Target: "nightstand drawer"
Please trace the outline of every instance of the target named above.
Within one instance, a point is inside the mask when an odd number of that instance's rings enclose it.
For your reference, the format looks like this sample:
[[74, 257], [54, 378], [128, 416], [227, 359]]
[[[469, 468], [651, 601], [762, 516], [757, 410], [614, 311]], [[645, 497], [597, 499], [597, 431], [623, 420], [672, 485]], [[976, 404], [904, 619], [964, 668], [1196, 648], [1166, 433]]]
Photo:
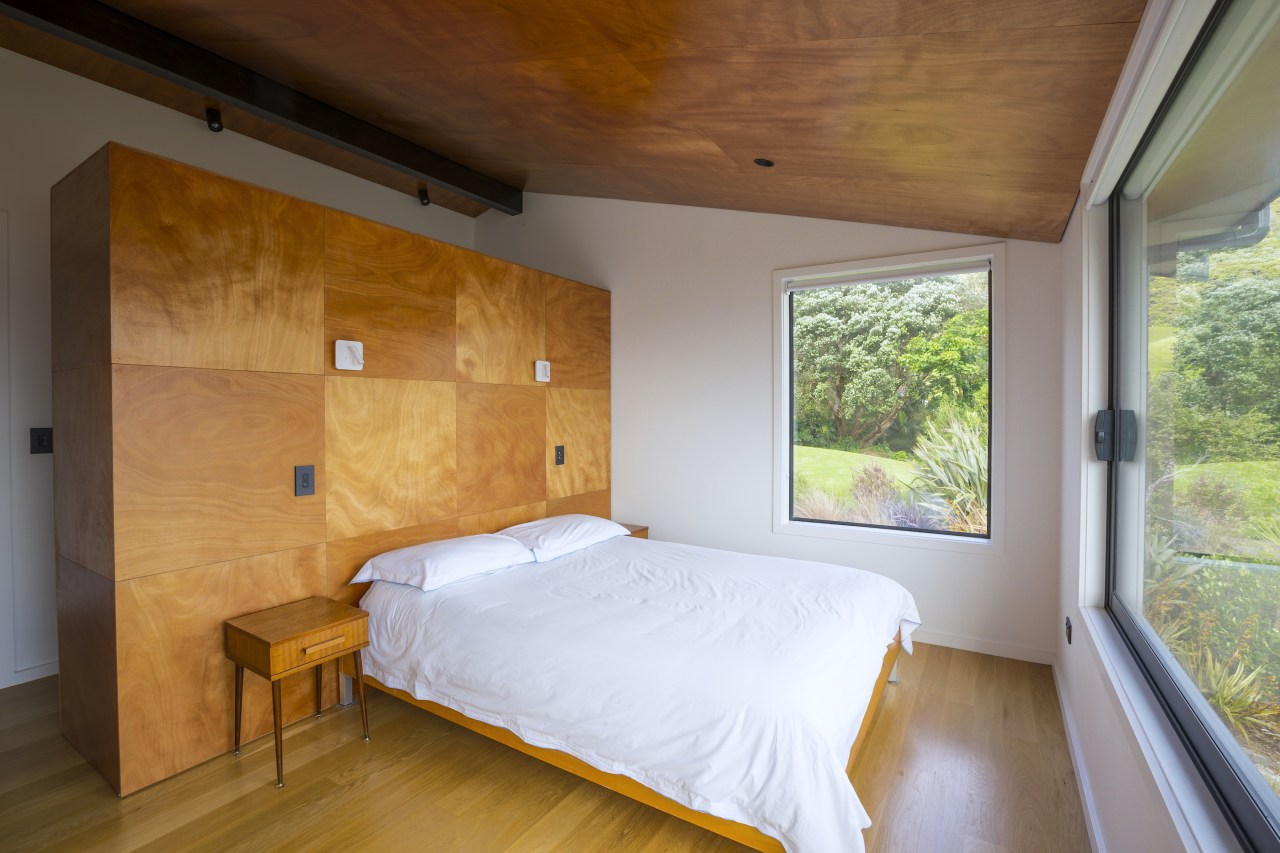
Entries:
[[367, 614], [360, 610], [322, 597], [314, 597], [229, 620], [225, 624], [226, 654], [236, 663], [263, 677], [274, 681], [297, 670], [347, 654], [367, 645]]
[[347, 653], [367, 644], [367, 619], [339, 625], [334, 625], [304, 633], [274, 645], [271, 650], [271, 670], [273, 674], [282, 674], [298, 667], [311, 665], [318, 661]]

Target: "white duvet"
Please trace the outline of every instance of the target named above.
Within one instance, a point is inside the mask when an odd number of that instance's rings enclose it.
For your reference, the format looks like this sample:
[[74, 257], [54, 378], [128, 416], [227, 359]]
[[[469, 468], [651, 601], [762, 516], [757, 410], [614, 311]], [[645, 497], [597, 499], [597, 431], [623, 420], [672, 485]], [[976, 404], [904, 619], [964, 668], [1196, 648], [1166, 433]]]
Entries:
[[871, 824], [844, 771], [888, 644], [900, 629], [906, 651], [919, 618], [911, 595], [893, 581], [872, 573], [821, 563], [748, 555], [623, 536], [551, 561], [502, 569], [429, 592], [397, 584], [375, 582], [360, 604], [372, 617], [364, 668], [380, 682], [512, 731], [532, 745], [562, 750], [603, 771], [628, 776], [688, 807], [757, 827], [795, 853], [858, 853], [863, 850], [861, 831]]

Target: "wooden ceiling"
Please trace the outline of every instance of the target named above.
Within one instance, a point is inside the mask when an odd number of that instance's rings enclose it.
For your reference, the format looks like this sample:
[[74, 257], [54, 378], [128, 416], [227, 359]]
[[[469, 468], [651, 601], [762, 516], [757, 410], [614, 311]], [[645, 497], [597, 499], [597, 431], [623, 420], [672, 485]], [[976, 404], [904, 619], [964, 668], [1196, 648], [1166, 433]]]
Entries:
[[[770, 212], [1047, 241], [1059, 240], [1074, 203], [1081, 174], [1143, 11], [1141, 0], [423, 0], [110, 0], [108, 5], [497, 179], [530, 191]], [[2, 44], [201, 116], [203, 102], [75, 52], [10, 23], [0, 34]], [[317, 147], [227, 116], [227, 126], [325, 160]], [[409, 182], [364, 163], [336, 164], [413, 193]], [[473, 216], [484, 208], [463, 198], [435, 200]], [[776, 161], [772, 169], [754, 165], [756, 157]]]

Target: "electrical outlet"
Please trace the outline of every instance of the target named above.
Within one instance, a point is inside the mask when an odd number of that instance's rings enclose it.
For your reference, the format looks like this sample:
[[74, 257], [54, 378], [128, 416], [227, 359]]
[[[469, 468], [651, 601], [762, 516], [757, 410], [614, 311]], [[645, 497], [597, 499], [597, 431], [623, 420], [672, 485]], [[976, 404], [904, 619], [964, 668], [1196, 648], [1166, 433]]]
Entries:
[[565, 449], [563, 445], [555, 446], [555, 465], [565, 465]]
[[295, 466], [294, 470], [295, 476], [295, 496], [306, 496], [315, 494], [315, 470], [314, 465], [305, 465], [303, 466]]

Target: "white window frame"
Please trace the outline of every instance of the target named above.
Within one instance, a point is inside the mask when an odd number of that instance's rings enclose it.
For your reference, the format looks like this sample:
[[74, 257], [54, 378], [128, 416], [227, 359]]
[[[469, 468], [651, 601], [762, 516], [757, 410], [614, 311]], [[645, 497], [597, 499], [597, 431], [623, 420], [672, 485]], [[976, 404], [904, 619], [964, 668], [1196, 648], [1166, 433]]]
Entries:
[[[1005, 447], [1005, 243], [998, 243], [774, 271], [774, 460], [772, 529], [775, 533], [872, 544], [975, 553], [996, 557], [1004, 553], [1006, 531], [1004, 505]], [[989, 538], [984, 538], [791, 519], [791, 335], [788, 294], [796, 289], [898, 279], [987, 262], [991, 264], [990, 311], [990, 448], [989, 471], [990, 504], [988, 508]]]

